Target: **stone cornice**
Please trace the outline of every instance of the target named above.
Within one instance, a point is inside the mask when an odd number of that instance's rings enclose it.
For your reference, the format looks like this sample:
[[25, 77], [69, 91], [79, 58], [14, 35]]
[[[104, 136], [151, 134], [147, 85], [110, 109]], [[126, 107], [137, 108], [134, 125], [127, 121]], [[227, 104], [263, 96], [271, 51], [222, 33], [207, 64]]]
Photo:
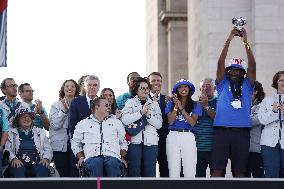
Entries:
[[167, 24], [170, 21], [187, 21], [187, 11], [163, 11], [165, 10], [161, 11], [159, 15], [160, 17], [160, 19], [163, 24]]

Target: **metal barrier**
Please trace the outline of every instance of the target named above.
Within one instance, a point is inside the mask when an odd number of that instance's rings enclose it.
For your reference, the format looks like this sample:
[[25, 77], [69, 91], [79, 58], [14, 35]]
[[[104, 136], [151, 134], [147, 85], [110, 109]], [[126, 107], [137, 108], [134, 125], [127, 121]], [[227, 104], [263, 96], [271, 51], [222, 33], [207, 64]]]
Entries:
[[167, 179], [159, 178], [155, 179], [141, 178], [123, 178], [101, 178], [100, 179], [94, 178], [56, 178], [36, 179], [32, 178], [16, 179], [0, 179], [0, 188], [15, 189], [23, 188], [34, 189], [48, 189], [61, 187], [71, 189], [137, 189], [189, 189], [193, 188], [204, 189], [250, 189], [254, 188], [261, 189], [284, 189], [284, 179], [191, 179], [193, 180], [185, 179]]

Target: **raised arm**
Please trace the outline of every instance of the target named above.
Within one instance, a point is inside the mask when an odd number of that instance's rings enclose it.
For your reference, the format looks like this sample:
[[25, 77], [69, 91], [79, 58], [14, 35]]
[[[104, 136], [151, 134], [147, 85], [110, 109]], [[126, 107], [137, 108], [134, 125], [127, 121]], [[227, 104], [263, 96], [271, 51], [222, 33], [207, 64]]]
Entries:
[[245, 29], [243, 27], [242, 32], [242, 36], [243, 44], [244, 44], [247, 56], [248, 62], [247, 76], [251, 85], [253, 85], [256, 79], [256, 64], [253, 53], [252, 54], [252, 50], [248, 42], [247, 37], [247, 33]]
[[227, 55], [231, 40], [238, 34], [239, 34], [238, 30], [235, 28], [230, 32], [230, 34], [228, 38], [225, 43], [219, 58], [218, 61], [217, 65], [216, 78], [217, 82], [220, 83], [224, 77], [225, 73], [225, 60], [227, 56]]
[[[169, 125], [175, 124], [174, 123], [176, 119], [177, 113], [177, 112], [180, 108], [181, 111], [182, 108], [181, 103], [178, 99], [176, 95], [173, 95], [172, 97], [173, 103], [172, 101], [170, 101], [169, 101], [167, 105], [169, 109], [170, 108], [171, 110], [167, 113], [168, 121]], [[172, 104], [170, 104], [171, 102], [172, 102]], [[174, 106], [173, 108], [171, 107]]]
[[61, 101], [59, 101], [52, 104], [49, 115], [50, 125], [50, 127], [56, 130], [63, 128], [64, 125], [67, 119], [67, 123], [68, 121], [68, 112], [64, 112], [64, 111], [60, 106]]

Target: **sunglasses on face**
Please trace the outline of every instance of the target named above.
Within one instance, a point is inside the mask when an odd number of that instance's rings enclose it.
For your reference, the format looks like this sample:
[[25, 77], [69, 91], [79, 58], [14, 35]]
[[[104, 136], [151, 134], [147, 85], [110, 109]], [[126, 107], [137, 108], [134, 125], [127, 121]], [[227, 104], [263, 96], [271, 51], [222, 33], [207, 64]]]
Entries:
[[87, 84], [87, 87], [92, 88], [93, 87], [97, 87], [99, 85], [97, 84]]

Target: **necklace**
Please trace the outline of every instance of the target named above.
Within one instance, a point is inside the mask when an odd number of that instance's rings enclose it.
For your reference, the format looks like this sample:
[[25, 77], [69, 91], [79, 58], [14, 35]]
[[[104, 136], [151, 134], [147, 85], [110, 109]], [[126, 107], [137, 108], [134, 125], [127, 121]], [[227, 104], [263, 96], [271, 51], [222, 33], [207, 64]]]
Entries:
[[25, 129], [19, 128], [19, 131], [25, 133], [23, 134], [28, 135], [31, 130], [31, 128], [27, 129]]
[[[242, 90], [242, 85], [238, 86], [238, 85], [239, 84], [235, 85], [234, 84], [230, 82], [229, 89], [230, 92], [232, 93], [233, 99], [241, 100], [242, 96], [242, 92], [241, 94]], [[238, 92], [238, 88], [239, 86], [239, 90]], [[238, 93], [239, 91], [239, 95]]]

